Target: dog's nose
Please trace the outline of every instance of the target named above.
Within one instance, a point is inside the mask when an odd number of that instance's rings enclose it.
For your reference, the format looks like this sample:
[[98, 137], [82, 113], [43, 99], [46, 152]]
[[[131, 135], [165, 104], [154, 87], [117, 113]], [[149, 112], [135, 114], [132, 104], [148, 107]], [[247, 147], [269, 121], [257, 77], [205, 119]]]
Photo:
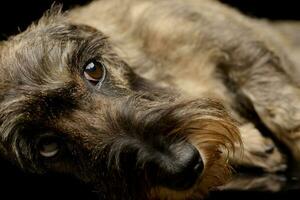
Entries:
[[188, 143], [176, 145], [170, 147], [170, 151], [167, 153], [162, 153], [159, 159], [155, 159], [150, 163], [153, 180], [155, 180], [155, 185], [166, 187], [170, 189], [179, 190], [185, 190], [191, 188], [195, 184], [202, 172], [204, 167], [202, 159], [197, 149], [192, 145]]

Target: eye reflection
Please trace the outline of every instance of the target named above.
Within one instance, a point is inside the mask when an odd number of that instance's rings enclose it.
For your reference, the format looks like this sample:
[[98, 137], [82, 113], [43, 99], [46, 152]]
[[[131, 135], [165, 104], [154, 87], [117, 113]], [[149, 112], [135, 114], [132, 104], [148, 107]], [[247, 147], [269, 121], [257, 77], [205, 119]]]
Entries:
[[99, 83], [103, 83], [102, 82], [105, 78], [105, 68], [102, 63], [95, 61], [91, 61], [85, 66], [84, 71], [84, 75], [85, 79], [89, 81], [91, 84], [96, 85]]

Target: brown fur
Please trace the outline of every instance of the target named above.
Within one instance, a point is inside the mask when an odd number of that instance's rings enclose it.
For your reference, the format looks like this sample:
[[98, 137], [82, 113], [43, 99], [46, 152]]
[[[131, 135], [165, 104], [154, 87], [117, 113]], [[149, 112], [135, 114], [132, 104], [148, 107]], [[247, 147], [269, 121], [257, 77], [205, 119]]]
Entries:
[[[275, 137], [288, 148], [294, 160], [300, 160], [300, 112], [299, 67], [297, 37], [292, 32], [298, 24], [291, 27], [284, 24], [274, 24], [245, 17], [236, 11], [217, 2], [208, 0], [102, 0], [93, 2], [89, 5], [72, 10], [63, 17], [55, 9], [26, 31], [1, 44], [0, 53], [0, 70], [1, 74], [0, 93], [0, 131], [2, 137], [0, 148], [2, 154], [25, 169], [41, 173], [49, 171], [72, 174], [84, 182], [93, 184], [103, 199], [192, 199], [203, 198], [205, 194], [219, 186], [225, 184], [230, 176], [230, 163], [235, 165], [260, 168], [268, 174], [286, 169], [286, 158], [272, 139]], [[147, 161], [154, 159], [148, 148], [156, 143], [156, 136], [167, 142], [167, 148], [173, 148], [180, 153], [186, 142], [194, 145], [200, 153], [204, 163], [204, 170], [194, 186], [184, 191], [177, 191], [153, 182], [147, 173]], [[67, 144], [69, 153], [68, 159], [59, 159], [52, 164], [38, 159], [34, 147], [36, 140], [48, 132], [64, 139]], [[91, 88], [82, 77], [82, 68], [90, 59], [99, 58], [109, 71], [107, 81], [99, 90]], [[122, 155], [139, 148], [136, 165], [141, 167], [143, 172], [136, 173], [131, 167], [122, 167]], [[247, 187], [247, 183], [237, 180], [228, 186], [232, 188]]]

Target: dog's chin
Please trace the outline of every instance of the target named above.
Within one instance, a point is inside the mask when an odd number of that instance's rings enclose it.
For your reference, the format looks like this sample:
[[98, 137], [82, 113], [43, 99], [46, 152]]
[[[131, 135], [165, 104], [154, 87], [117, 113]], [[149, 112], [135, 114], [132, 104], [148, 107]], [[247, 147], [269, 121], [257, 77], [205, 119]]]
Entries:
[[151, 198], [149, 199], [155, 199], [162, 200], [160, 199], [167, 200], [175, 200], [196, 199], [201, 199], [203, 198], [203, 194], [199, 193], [199, 191], [201, 183], [201, 177], [199, 177], [197, 181], [191, 186], [190, 187], [183, 190], [178, 190], [172, 189], [165, 187], [161, 186], [157, 187], [151, 189], [150, 196]]

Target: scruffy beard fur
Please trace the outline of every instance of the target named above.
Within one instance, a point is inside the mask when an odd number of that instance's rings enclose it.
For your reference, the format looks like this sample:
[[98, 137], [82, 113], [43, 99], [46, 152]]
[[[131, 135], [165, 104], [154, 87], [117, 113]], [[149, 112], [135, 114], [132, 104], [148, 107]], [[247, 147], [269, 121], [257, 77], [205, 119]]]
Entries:
[[[163, 0], [101, 0], [61, 15], [60, 7], [53, 7], [43, 18], [23, 32], [0, 43], [0, 154], [24, 170], [36, 173], [48, 173], [69, 174], [94, 187], [100, 199], [176, 199], [180, 200], [201, 199], [210, 191], [228, 182], [231, 175], [231, 165], [259, 168], [268, 173], [286, 170], [286, 159], [272, 139], [277, 138], [289, 151], [293, 160], [299, 160], [300, 142], [299, 138], [300, 114], [300, 84], [297, 54], [299, 47], [292, 44], [284, 43], [284, 34], [296, 44], [297, 37], [292, 33], [297, 30], [298, 24], [273, 24], [248, 18], [216, 1], [202, 0]], [[85, 77], [85, 68], [92, 61], [102, 66], [103, 80], [95, 85]], [[53, 149], [53, 142], [58, 151], [55, 156], [43, 156], [43, 144], [52, 144]], [[185, 171], [195, 155], [202, 166], [201, 173], [194, 174], [195, 167]], [[248, 187], [247, 183], [236, 186], [233, 180], [230, 187]], [[264, 130], [273, 136], [265, 135]]]

